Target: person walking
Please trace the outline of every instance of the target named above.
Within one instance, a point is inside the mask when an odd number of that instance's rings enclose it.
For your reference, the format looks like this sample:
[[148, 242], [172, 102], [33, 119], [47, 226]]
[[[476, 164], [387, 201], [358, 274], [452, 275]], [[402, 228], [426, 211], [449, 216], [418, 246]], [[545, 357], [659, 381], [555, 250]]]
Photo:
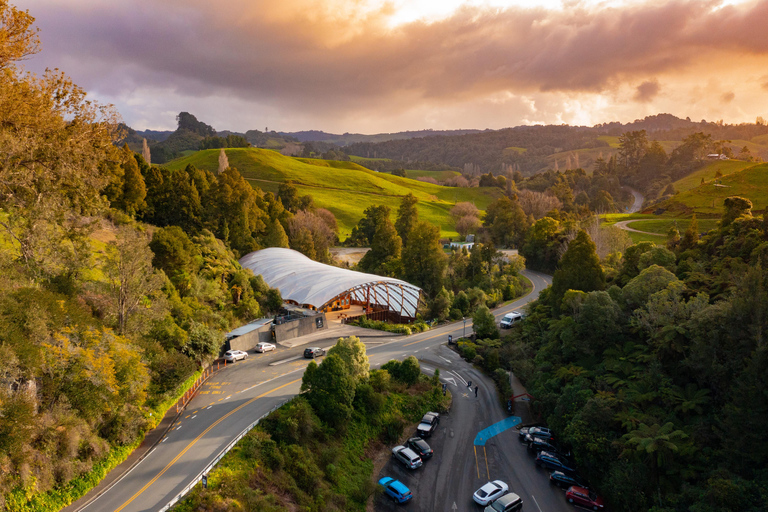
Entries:
[[478, 386], [475, 386], [474, 390], [475, 396], [476, 398], [478, 395]]

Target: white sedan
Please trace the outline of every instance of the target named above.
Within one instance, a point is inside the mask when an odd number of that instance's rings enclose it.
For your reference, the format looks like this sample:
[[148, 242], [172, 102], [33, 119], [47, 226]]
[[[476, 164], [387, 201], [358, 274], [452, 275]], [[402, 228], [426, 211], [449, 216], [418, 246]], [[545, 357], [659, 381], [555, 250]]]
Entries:
[[485, 506], [489, 504], [506, 493], [509, 489], [507, 484], [499, 480], [488, 482], [475, 492], [473, 496], [474, 501], [480, 505]]
[[224, 353], [224, 359], [228, 362], [234, 362], [242, 359], [246, 359], [248, 355], [246, 352], [237, 350], [230, 350]]
[[276, 347], [274, 344], [263, 342], [259, 342], [255, 347], [255, 351], [261, 353], [272, 351], [276, 349]]

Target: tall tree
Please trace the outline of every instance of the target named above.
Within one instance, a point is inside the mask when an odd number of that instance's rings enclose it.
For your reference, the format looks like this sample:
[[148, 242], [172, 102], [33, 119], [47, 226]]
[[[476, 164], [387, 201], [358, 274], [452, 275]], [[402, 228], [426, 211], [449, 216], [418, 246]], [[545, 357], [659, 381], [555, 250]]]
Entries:
[[411, 231], [409, 241], [402, 253], [404, 279], [423, 288], [429, 294], [435, 294], [440, 291], [446, 264], [446, 257], [439, 242], [439, 228], [427, 222], [419, 222]]
[[403, 244], [407, 246], [410, 233], [418, 222], [418, 211], [416, 206], [419, 200], [412, 194], [410, 193], [402, 198], [398, 213], [397, 219], [395, 225], [398, 234], [402, 240]]
[[153, 254], [149, 247], [149, 241], [145, 233], [138, 231], [134, 226], [121, 226], [118, 230], [117, 239], [109, 246], [105, 271], [112, 294], [118, 331], [121, 335], [126, 331], [129, 320], [148, 299], [152, 293], [159, 289], [162, 284], [162, 278], [152, 269], [152, 262]]
[[596, 250], [596, 247], [585, 230], [580, 230], [575, 239], [571, 241], [566, 251], [562, 257], [554, 274], [550, 294], [550, 304], [555, 310], [559, 310], [562, 299], [568, 290], [578, 290], [586, 292], [603, 289], [605, 285], [605, 279]]
[[367, 252], [359, 262], [360, 269], [366, 272], [379, 274], [393, 277], [399, 273], [400, 260], [402, 248], [402, 242], [389, 218], [384, 218], [383, 221], [377, 228], [371, 244], [371, 250]]

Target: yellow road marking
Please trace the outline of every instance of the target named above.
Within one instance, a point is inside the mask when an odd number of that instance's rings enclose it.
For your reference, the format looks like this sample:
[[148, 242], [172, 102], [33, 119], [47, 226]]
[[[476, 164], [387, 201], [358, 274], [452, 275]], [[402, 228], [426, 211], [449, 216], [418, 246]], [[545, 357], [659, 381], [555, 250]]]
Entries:
[[476, 463], [476, 467], [477, 471], [478, 479], [480, 478], [479, 467], [477, 457], [477, 453], [476, 446], [473, 446], [474, 450], [475, 457]]
[[273, 392], [281, 389], [302, 380], [300, 378], [268, 391], [248, 401], [217, 420], [191, 442], [162, 470], [133, 496], [121, 506], [114, 511], [119, 512], [133, 501], [155, 482], [169, 469], [190, 449], [205, 435], [214, 428], [221, 422], [244, 407], [265, 396]]
[[483, 449], [485, 457], [486, 467], [488, 479], [490, 480], [490, 475], [488, 466], [488, 462], [486, 448], [487, 447], [483, 446]]

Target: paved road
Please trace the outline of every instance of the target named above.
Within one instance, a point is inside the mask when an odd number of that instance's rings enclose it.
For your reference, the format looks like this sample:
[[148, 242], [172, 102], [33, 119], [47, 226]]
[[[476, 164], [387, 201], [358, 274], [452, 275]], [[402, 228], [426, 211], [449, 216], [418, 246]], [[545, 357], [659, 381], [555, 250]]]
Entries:
[[630, 187], [625, 187], [632, 193], [634, 200], [633, 205], [628, 209], [628, 213], [635, 213], [640, 211], [642, 207], [644, 200], [644, 196], [634, 189]]
[[[256, 419], [267, 413], [274, 407], [290, 399], [299, 392], [301, 377], [308, 361], [300, 359], [273, 366], [268, 365], [302, 353], [303, 346], [290, 349], [281, 348], [268, 354], [251, 355], [248, 359], [232, 365], [207, 382], [201, 391], [189, 404], [186, 412], [157, 446], [136, 466], [111, 488], [83, 509], [89, 512], [148, 511], [158, 510], [180, 493], [221, 451], [233, 439]], [[371, 366], [376, 367], [393, 358], [399, 359], [412, 354], [419, 356], [447, 341], [448, 334], [458, 337], [465, 327], [467, 333], [471, 332], [471, 319], [465, 324], [459, 322], [407, 337], [372, 337], [367, 349]], [[548, 276], [530, 271], [524, 271], [534, 286], [533, 293], [493, 312], [497, 318], [510, 311], [520, 308], [533, 299], [550, 283]]]
[[663, 237], [664, 235], [657, 233], [643, 231], [639, 230], [629, 227], [629, 224], [633, 222], [637, 222], [637, 220], [627, 220], [625, 221], [621, 221], [614, 223], [614, 227], [628, 231], [633, 232], [649, 235]]

